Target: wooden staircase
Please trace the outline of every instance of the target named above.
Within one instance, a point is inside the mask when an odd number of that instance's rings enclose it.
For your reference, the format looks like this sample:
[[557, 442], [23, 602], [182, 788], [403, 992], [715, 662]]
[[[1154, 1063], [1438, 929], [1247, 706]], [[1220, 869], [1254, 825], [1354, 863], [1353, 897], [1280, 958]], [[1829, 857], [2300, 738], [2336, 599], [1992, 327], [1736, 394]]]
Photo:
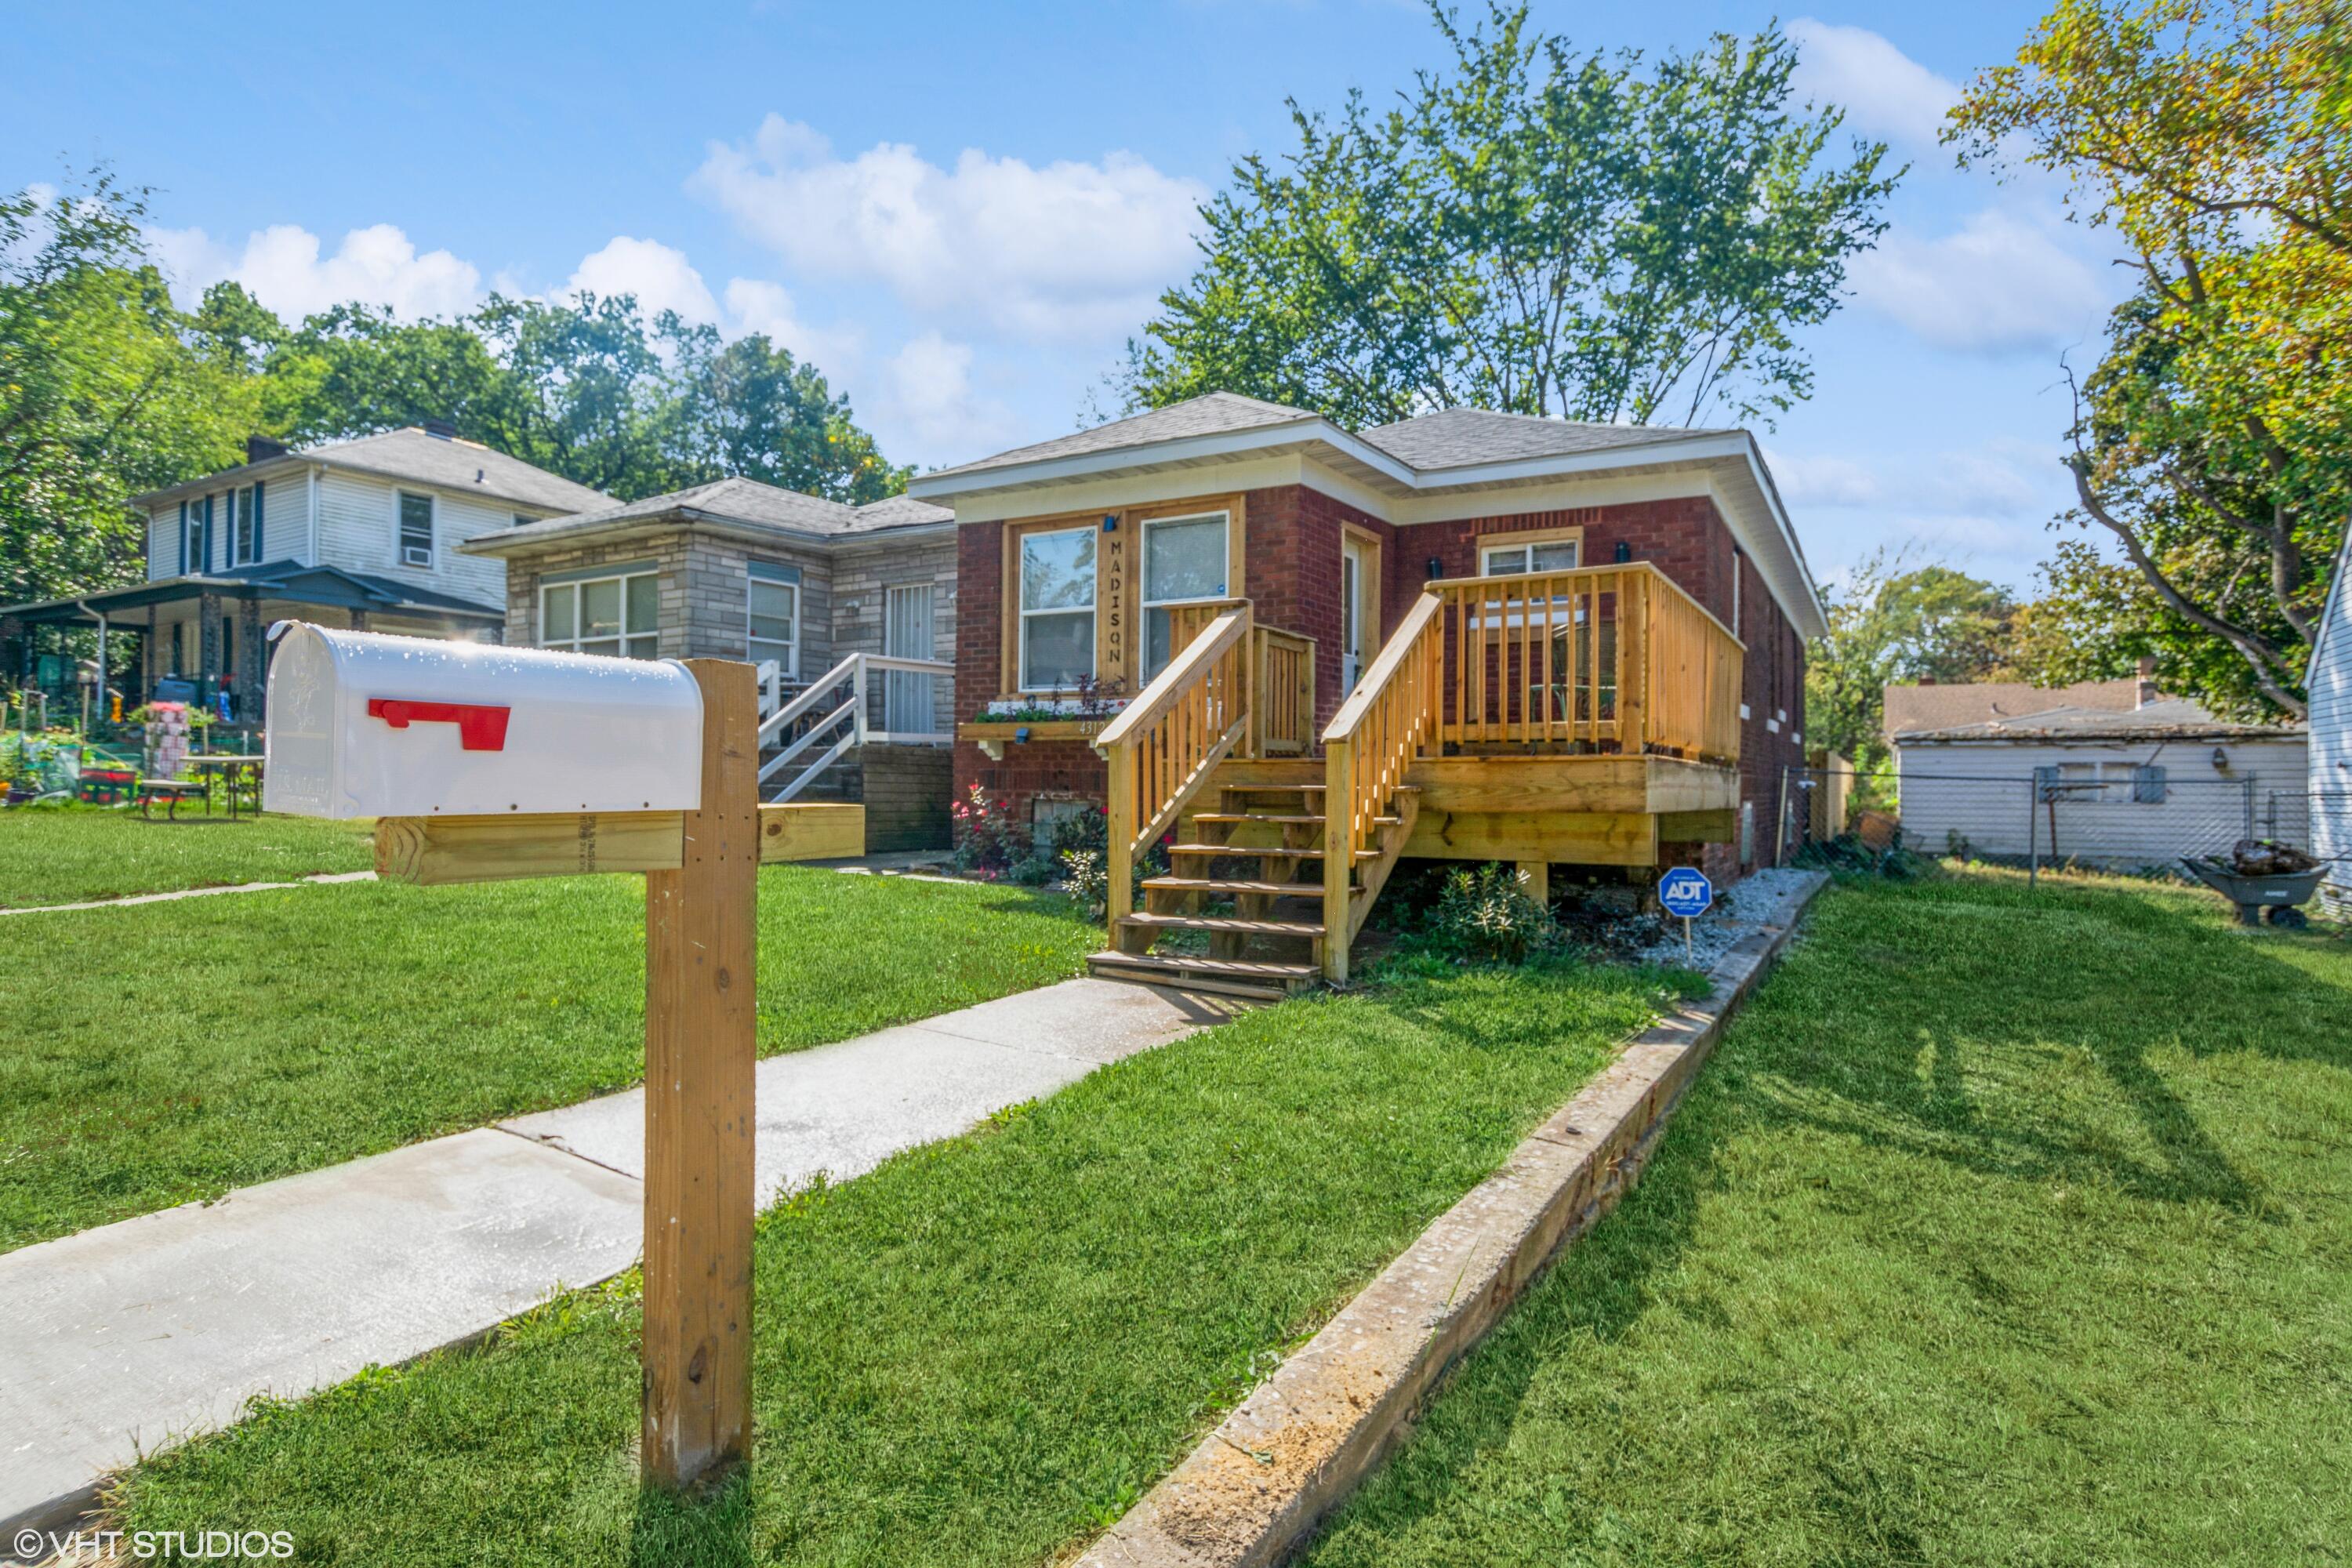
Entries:
[[1325, 974], [1325, 945], [1336, 925], [1351, 942], [1412, 832], [1416, 793], [1405, 788], [1354, 846], [1343, 892], [1336, 895], [1325, 874], [1328, 841], [1324, 761], [1239, 760], [1222, 764], [1201, 795], [1204, 808], [1186, 814], [1169, 852], [1170, 871], [1142, 879], [1143, 910], [1113, 917], [1110, 948], [1093, 956], [1089, 967], [1099, 975], [1270, 999], [1310, 988]]

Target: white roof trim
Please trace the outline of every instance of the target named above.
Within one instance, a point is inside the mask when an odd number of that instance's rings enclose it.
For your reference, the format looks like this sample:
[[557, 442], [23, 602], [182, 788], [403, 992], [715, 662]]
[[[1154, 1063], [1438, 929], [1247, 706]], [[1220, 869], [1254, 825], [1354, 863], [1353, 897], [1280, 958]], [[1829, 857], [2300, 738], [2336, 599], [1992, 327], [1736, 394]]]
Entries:
[[1740, 507], [1722, 508], [1737, 540], [1758, 561], [1775, 594], [1809, 637], [1826, 633], [1826, 616], [1794, 530], [1752, 437], [1745, 431], [1714, 433], [1623, 447], [1427, 470], [1417, 469], [1318, 416], [1234, 430], [1171, 438], [983, 468], [916, 477], [906, 487], [908, 497], [937, 501], [1003, 490], [1047, 487], [1091, 478], [1207, 463], [1320, 442], [1393, 488], [1393, 493], [1433, 500], [1553, 478], [1571, 478], [1633, 467], [1736, 463], [1746, 469], [1786, 556], [1778, 562], [1739, 521]]

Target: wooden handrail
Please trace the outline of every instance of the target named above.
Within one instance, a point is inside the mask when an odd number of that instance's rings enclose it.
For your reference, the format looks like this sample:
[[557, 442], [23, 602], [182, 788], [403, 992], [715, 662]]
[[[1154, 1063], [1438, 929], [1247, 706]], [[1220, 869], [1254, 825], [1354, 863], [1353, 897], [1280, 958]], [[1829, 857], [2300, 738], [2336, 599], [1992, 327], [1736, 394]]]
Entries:
[[1094, 745], [1098, 753], [1128, 742], [1133, 734], [1161, 718], [1196, 680], [1213, 659], [1246, 635], [1249, 625], [1246, 601], [1241, 601], [1236, 608], [1223, 611], [1195, 638], [1095, 738]]
[[1107, 918], [1114, 944], [1137, 940], [1120, 921], [1132, 910], [1134, 863], [1206, 785], [1225, 756], [1249, 751], [1254, 647], [1250, 605], [1244, 599], [1222, 609], [1093, 742], [1108, 764], [1107, 810], [1108, 890]]
[[1444, 600], [1427, 594], [1406, 614], [1325, 731], [1323, 951], [1325, 976], [1339, 984], [1347, 979], [1349, 950], [1355, 925], [1351, 880], [1357, 849], [1370, 847], [1377, 818], [1393, 798], [1412, 759], [1436, 742], [1442, 713]]

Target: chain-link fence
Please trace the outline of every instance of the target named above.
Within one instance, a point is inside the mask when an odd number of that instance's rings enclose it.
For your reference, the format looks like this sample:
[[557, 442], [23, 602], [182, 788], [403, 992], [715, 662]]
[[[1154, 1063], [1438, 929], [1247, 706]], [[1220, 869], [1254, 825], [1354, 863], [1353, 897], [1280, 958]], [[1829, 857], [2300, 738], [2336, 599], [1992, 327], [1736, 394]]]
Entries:
[[2075, 869], [2179, 877], [2183, 857], [2226, 856], [2241, 839], [2268, 839], [2294, 846], [2331, 862], [2320, 901], [2333, 912], [2352, 914], [2352, 791], [2311, 791], [2303, 777], [2252, 773], [2184, 778], [2176, 771], [2123, 761], [2055, 763], [2016, 773], [1903, 771], [1898, 810], [1875, 811], [1855, 803], [1855, 775], [1837, 770], [1789, 769], [1783, 780], [1775, 847], [1781, 862], [1835, 857], [1839, 850], [1876, 853], [1896, 844], [1915, 853], [2013, 865], [2029, 870]]

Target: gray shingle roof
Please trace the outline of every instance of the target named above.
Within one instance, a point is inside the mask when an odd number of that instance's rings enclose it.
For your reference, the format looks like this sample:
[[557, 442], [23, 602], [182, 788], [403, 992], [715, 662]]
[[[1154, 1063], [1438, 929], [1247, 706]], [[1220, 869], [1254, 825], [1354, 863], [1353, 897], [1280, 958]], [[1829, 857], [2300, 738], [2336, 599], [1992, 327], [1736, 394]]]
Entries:
[[2125, 712], [2138, 706], [2138, 680], [2134, 677], [2112, 680], [2083, 682], [2057, 688], [2041, 688], [2021, 682], [1983, 682], [1886, 685], [1883, 691], [1883, 726], [1885, 733], [1895, 737], [1911, 731], [1939, 731], [2000, 721], [2011, 722], [2061, 708]]
[[1423, 472], [1522, 459], [1560, 457], [1674, 442], [1694, 437], [1734, 433], [1729, 431], [1678, 427], [1635, 426], [1582, 422], [1469, 408], [1449, 408], [1363, 431], [1362, 439]]
[[1935, 741], [2072, 741], [2293, 737], [2305, 733], [2304, 727], [2238, 723], [2219, 719], [2200, 705], [2187, 699], [2162, 699], [2123, 712], [2089, 707], [2060, 707], [2019, 717], [1903, 734], [1896, 738], [1904, 743]]
[[540, 521], [475, 538], [468, 545], [514, 545], [638, 521], [653, 521], [683, 512], [819, 537], [853, 535], [926, 523], [951, 522], [952, 510], [900, 496], [858, 507], [740, 478], [731, 478], [629, 502]]
[[413, 426], [289, 452], [132, 498], [132, 504], [151, 504], [173, 496], [238, 484], [250, 473], [292, 463], [315, 463], [460, 493], [470, 492], [533, 508], [572, 511], [610, 504], [612, 497], [476, 442], [435, 437]]
[[961, 474], [1207, 435], [1318, 419], [1313, 412], [1221, 391], [936, 472], [942, 474]]
[[293, 453], [298, 458], [422, 482], [457, 491], [472, 490], [528, 505], [575, 510], [609, 502], [609, 496], [479, 444], [432, 436], [414, 426]]

